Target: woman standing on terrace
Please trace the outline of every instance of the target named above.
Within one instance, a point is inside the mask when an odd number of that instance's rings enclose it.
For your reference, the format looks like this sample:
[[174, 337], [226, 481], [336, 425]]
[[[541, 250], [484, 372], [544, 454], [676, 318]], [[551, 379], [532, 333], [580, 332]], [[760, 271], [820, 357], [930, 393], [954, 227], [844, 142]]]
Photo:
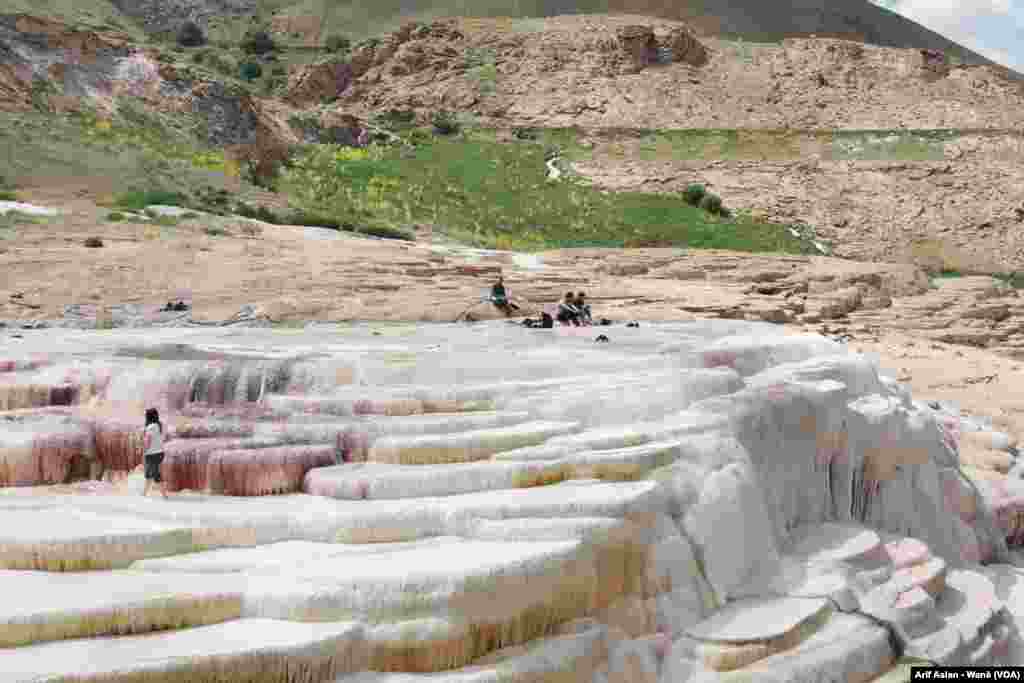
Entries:
[[148, 408], [145, 413], [144, 452], [145, 484], [143, 495], [148, 495], [151, 481], [155, 485], [165, 499], [167, 495], [162, 486], [161, 467], [164, 457], [162, 431], [162, 424], [159, 419], [159, 414], [156, 408]]

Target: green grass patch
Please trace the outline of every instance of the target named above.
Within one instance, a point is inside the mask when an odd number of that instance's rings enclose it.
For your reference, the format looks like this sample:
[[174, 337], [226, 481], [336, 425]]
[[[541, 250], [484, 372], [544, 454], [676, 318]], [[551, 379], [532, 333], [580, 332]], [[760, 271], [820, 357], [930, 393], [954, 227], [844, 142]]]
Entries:
[[812, 246], [790, 235], [785, 226], [756, 221], [746, 216], [723, 218], [686, 204], [679, 196], [638, 193], [604, 193], [573, 177], [556, 183], [546, 180], [545, 141], [498, 143], [490, 135], [469, 131], [457, 136], [438, 136], [408, 152], [387, 146], [355, 151], [333, 146], [312, 146], [283, 177], [283, 186], [298, 206], [335, 217], [343, 224], [403, 226], [419, 222], [432, 223], [456, 239], [473, 245], [526, 251], [575, 246], [607, 246], [672, 245], [764, 252], [809, 252]]
[[112, 222], [120, 222], [126, 219], [125, 213], [116, 212], [111, 212], [106, 216], [106, 220]]
[[[717, 160], [785, 161], [802, 159], [817, 154], [826, 160], [879, 161], [935, 161], [944, 159], [945, 144], [972, 132], [952, 130], [864, 130], [830, 131], [709, 129], [672, 129], [668, 130], [620, 129], [603, 131], [596, 136], [598, 151], [602, 156], [625, 160], [638, 158], [645, 161], [674, 160], [710, 161]], [[570, 160], [586, 160], [596, 153], [579, 146], [583, 132], [575, 129], [558, 129], [540, 133], [541, 138], [560, 147]]]
[[[179, 192], [163, 190], [140, 190], [123, 193], [115, 199], [115, 206], [129, 211], [138, 212], [145, 211], [147, 206], [156, 205], [184, 206], [188, 198]], [[147, 215], [154, 214], [150, 217], [155, 217], [155, 212], [147, 211]]]
[[841, 161], [941, 161], [944, 157], [944, 144], [956, 138], [960, 134], [954, 131], [837, 131], [831, 134], [825, 157], [830, 160]]
[[1014, 271], [1010, 273], [998, 273], [991, 276], [997, 279], [1016, 289], [1024, 289], [1024, 273]]
[[16, 193], [14, 191], [4, 190], [0, 190], [0, 201], [18, 201]]
[[639, 142], [638, 156], [642, 159], [651, 161], [666, 158], [693, 160], [768, 160], [797, 158], [801, 156], [798, 135], [786, 132], [776, 133], [763, 133], [756, 131], [722, 130], [709, 129], [705, 130], [670, 130], [647, 133]]
[[[1000, 281], [1016, 289], [1024, 289], [1024, 272], [1015, 272], [1004, 272], [988, 273], [988, 276]], [[950, 269], [945, 269], [935, 273], [932, 277], [936, 280], [961, 278], [967, 275], [961, 271]]]

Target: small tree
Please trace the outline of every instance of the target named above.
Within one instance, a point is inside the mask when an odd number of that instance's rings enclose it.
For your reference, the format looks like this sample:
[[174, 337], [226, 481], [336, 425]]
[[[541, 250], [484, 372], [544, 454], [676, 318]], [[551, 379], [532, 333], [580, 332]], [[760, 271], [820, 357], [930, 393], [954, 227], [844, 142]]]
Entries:
[[276, 45], [273, 39], [267, 31], [263, 30], [259, 30], [246, 35], [241, 44], [242, 49], [247, 52], [261, 55], [276, 50]]
[[700, 201], [700, 208], [712, 214], [717, 215], [722, 212], [722, 201], [716, 194], [706, 194]]
[[452, 113], [446, 110], [441, 110], [434, 113], [431, 120], [435, 133], [446, 136], [455, 134], [459, 132], [461, 128], [460, 124]]
[[179, 28], [177, 35], [177, 42], [179, 46], [186, 47], [198, 47], [205, 44], [206, 39], [201, 28], [195, 22], [188, 20], [183, 23]]
[[244, 80], [251, 81], [259, 78], [262, 74], [262, 67], [256, 62], [249, 61], [240, 65], [239, 70], [240, 77]]
[[691, 184], [683, 191], [683, 196], [686, 203], [692, 206], [698, 206], [706, 193], [704, 186], [699, 184]]
[[333, 35], [328, 37], [325, 43], [326, 50], [330, 52], [335, 53], [348, 50], [351, 46], [351, 41], [347, 37], [339, 35]]

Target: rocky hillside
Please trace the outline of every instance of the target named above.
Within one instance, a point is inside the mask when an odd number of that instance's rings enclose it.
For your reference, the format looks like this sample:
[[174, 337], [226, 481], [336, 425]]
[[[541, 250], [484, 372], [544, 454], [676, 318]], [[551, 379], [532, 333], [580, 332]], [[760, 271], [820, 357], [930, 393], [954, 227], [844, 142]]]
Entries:
[[479, 128], [497, 129], [509, 144], [518, 144], [511, 128], [567, 129], [558, 151], [576, 174], [603, 189], [674, 193], [697, 181], [722, 196], [728, 206], [764, 220], [808, 225], [837, 257], [912, 262], [937, 272], [1008, 273], [1024, 265], [1024, 246], [1017, 237], [1024, 212], [1017, 131], [1024, 122], [1024, 91], [1002, 70], [988, 66], [966, 66], [942, 53], [927, 50], [883, 48], [845, 40], [794, 38], [772, 45], [705, 37], [690, 24], [641, 16], [570, 15], [543, 19], [451, 19], [407, 24], [390, 34], [307, 64], [264, 60], [264, 69], [285, 74], [278, 90], [268, 92], [216, 71], [193, 51], [140, 44], [123, 32], [78, 28], [52, 20], [8, 15], [0, 23], [0, 107], [17, 110], [93, 108], [112, 115], [127, 96], [165, 114], [205, 145], [220, 147], [269, 140], [287, 144], [356, 139], [360, 124], [391, 110], [411, 111], [422, 125], [442, 109]]
[[914, 49], [899, 50], [866, 46], [849, 41], [793, 39], [774, 46], [696, 38], [685, 24], [634, 16], [563, 16], [540, 21], [456, 19], [398, 31], [377, 43], [358, 46], [350, 59], [351, 81], [327, 96], [339, 95], [342, 106], [366, 110], [385, 107], [431, 108], [445, 106], [476, 115], [489, 124], [668, 129], [686, 128], [863, 130], [965, 128], [1016, 128], [1024, 121], [1024, 96], [1019, 85], [994, 68], [957, 66], [942, 54]]
[[968, 64], [992, 64], [987, 59], [899, 15], [865, 0], [683, 0], [675, 3], [662, 0], [585, 0], [576, 3], [563, 0], [486, 0], [470, 3], [447, 0], [388, 0], [384, 2], [367, 3], [350, 0], [280, 0], [270, 3], [247, 0], [115, 0], [75, 3], [70, 6], [60, 0], [32, 0], [31, 7], [18, 7], [29, 0], [6, 0], [16, 9], [69, 18], [103, 15], [137, 25], [149, 32], [173, 31], [182, 22], [191, 18], [220, 36], [230, 34], [256, 17], [266, 20], [268, 11], [281, 37], [320, 45], [330, 33], [343, 33], [357, 39], [396, 28], [411, 19], [427, 21], [446, 16], [542, 18], [570, 14], [612, 14], [641, 15], [689, 23], [702, 36], [740, 38], [756, 42], [777, 42], [787, 38], [811, 36], [841, 38], [886, 47], [927, 49], [944, 52]]

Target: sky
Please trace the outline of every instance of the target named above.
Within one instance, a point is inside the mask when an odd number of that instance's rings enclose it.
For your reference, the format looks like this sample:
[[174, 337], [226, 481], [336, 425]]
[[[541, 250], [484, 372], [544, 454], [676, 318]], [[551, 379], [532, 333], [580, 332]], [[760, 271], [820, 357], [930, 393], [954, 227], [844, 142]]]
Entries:
[[875, 3], [898, 13], [1002, 65], [1024, 72], [1024, 0], [870, 0]]

